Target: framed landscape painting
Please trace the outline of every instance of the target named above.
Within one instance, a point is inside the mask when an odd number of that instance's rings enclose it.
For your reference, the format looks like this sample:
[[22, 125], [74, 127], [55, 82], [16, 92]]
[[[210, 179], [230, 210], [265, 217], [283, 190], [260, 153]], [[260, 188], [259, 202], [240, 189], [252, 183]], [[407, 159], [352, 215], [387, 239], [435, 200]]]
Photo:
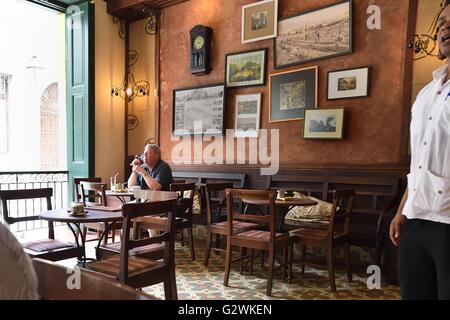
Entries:
[[360, 68], [341, 70], [328, 72], [328, 88], [327, 99], [331, 100], [334, 99], [351, 98], [360, 97], [364, 97], [368, 96], [369, 88], [369, 70], [369, 67]]
[[304, 63], [309, 61], [327, 58], [352, 53], [352, 0], [347, 1], [325, 7], [312, 11], [300, 14], [283, 19], [278, 22], [278, 35], [274, 42], [274, 64], [275, 68], [281, 68]]
[[311, 110], [306, 110], [305, 114], [303, 130], [303, 139], [343, 139], [344, 112], [344, 108], [318, 108]]
[[242, 6], [241, 43], [247, 43], [276, 37], [277, 35], [278, 0], [265, 0]]
[[223, 84], [212, 85], [192, 88], [177, 89], [173, 91], [173, 126], [172, 133], [174, 136], [196, 134], [224, 134], [224, 129], [226, 86]]
[[236, 95], [235, 123], [235, 137], [258, 137], [260, 118], [261, 92], [257, 94]]
[[271, 74], [269, 79], [270, 85], [270, 117], [269, 122], [275, 122], [297, 120], [304, 119], [305, 109], [317, 108], [317, 99], [318, 77], [317, 79], [318, 66], [285, 72]]
[[225, 81], [228, 87], [235, 87], [265, 85], [266, 61], [267, 49], [262, 49], [260, 50], [249, 51], [229, 54], [226, 55], [225, 68]]

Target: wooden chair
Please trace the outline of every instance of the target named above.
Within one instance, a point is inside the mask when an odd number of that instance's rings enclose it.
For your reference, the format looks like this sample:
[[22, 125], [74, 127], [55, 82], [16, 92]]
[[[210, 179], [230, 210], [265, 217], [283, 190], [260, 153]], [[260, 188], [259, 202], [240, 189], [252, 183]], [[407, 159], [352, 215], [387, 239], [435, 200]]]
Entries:
[[[53, 262], [37, 258], [32, 260], [38, 281], [38, 292], [40, 299], [45, 300], [157, 300], [157, 298], [136, 289], [123, 284], [102, 274], [84, 269], [72, 270]], [[69, 288], [67, 283], [72, 283], [68, 277], [76, 277], [79, 271], [79, 279], [74, 279], [73, 284], [80, 287]]]
[[[306, 250], [308, 245], [317, 245], [325, 247], [327, 252], [327, 262], [331, 291], [336, 292], [335, 276], [334, 269], [334, 249], [340, 246], [344, 246], [345, 265], [348, 281], [352, 281], [350, 254], [350, 216], [352, 211], [353, 201], [355, 194], [355, 190], [335, 190], [333, 193], [333, 204], [331, 212], [330, 219], [327, 230], [308, 228], [302, 228], [296, 229], [290, 232], [293, 243], [299, 243], [302, 247], [302, 273], [304, 273], [306, 256]], [[292, 275], [293, 245], [290, 245], [289, 252], [289, 274]]]
[[[276, 233], [276, 218], [275, 205], [276, 191], [258, 190], [232, 189], [226, 189], [227, 209], [227, 243], [225, 269], [224, 281], [224, 285], [228, 286], [232, 260], [232, 247], [234, 246], [259, 250], [268, 251], [268, 279], [266, 293], [270, 297], [272, 290], [272, 286], [275, 256], [277, 249], [284, 248], [284, 278], [286, 278], [287, 249], [289, 245], [289, 233]], [[238, 200], [242, 201], [249, 200], [262, 200], [266, 201], [269, 208], [269, 214], [264, 216], [260, 215], [235, 213], [233, 211], [233, 206], [234, 200]], [[268, 225], [268, 231], [254, 229], [241, 232], [236, 232], [234, 225], [236, 220], [245, 220]], [[253, 259], [253, 254], [249, 256]]]
[[[206, 227], [207, 231], [206, 249], [205, 256], [204, 265], [208, 266], [210, 254], [210, 250], [219, 251], [227, 251], [220, 248], [220, 236], [227, 236], [227, 215], [222, 213], [222, 208], [224, 208], [226, 203], [225, 189], [229, 188], [233, 188], [233, 182], [228, 183], [207, 183], [205, 186], [206, 205], [207, 209], [206, 213], [207, 217], [207, 223]], [[241, 232], [250, 229], [254, 229], [259, 227], [259, 224], [245, 222], [236, 220], [233, 224], [233, 233]], [[215, 247], [211, 247], [213, 234], [216, 234], [216, 240]], [[214, 216], [213, 211], [217, 211]]]
[[[178, 192], [177, 208], [175, 222], [175, 229], [177, 233], [180, 232], [182, 244], [184, 245], [183, 229], [188, 229], [189, 242], [191, 258], [194, 262], [195, 258], [195, 252], [193, 238], [192, 214], [193, 208], [193, 203], [195, 191], [195, 183], [172, 183], [169, 191]], [[166, 224], [167, 218], [165, 215], [159, 216], [145, 217], [138, 219], [138, 223], [137, 230], [145, 229], [164, 230]], [[141, 201], [145, 199], [145, 190], [140, 190], [135, 193], [135, 197]], [[187, 193], [187, 197], [183, 196]]]
[[74, 178], [73, 181], [74, 186], [73, 187], [74, 192], [73, 199], [73, 200], [77, 202], [81, 202], [82, 200], [81, 191], [80, 182], [84, 181], [88, 182], [92, 182], [101, 183], [102, 181], [101, 177], [92, 177], [90, 178]]
[[[123, 235], [121, 245], [120, 257], [116, 255], [100, 261], [89, 263], [88, 267], [92, 270], [106, 274], [117, 279], [122, 283], [139, 288], [163, 282], [166, 299], [177, 299], [177, 294], [175, 272], [174, 245], [174, 239], [175, 235], [174, 228], [174, 218], [176, 207], [176, 200], [168, 200], [166, 201], [139, 203], [127, 203], [122, 206], [123, 214], [123, 223], [122, 223]], [[135, 240], [131, 238], [130, 233], [134, 219], [141, 217], [162, 214], [167, 214], [167, 221], [164, 232], [156, 236], [149, 238]], [[164, 257], [162, 261], [151, 260], [130, 255], [130, 250], [152, 244], [164, 242]]]
[[[81, 197], [82, 201], [86, 207], [104, 206], [108, 206], [106, 195], [106, 191], [107, 185], [104, 183], [92, 182], [84, 181], [80, 181]], [[90, 223], [84, 224], [83, 229], [83, 237], [86, 241], [87, 230], [90, 229], [96, 230], [98, 238], [100, 238], [102, 232], [104, 232], [107, 226], [104, 222], [98, 222], [94, 223]], [[112, 241], [115, 242], [115, 231], [121, 229], [121, 223], [115, 223], [111, 228], [112, 237]], [[105, 236], [103, 240], [103, 244], [107, 244], [108, 236]]]
[[[81, 257], [81, 253], [79, 249], [75, 244], [58, 241], [54, 237], [54, 227], [52, 222], [48, 222], [48, 226], [49, 230], [47, 239], [38, 240], [22, 244], [26, 253], [27, 253], [32, 257], [38, 257], [49, 260], [54, 261], [67, 259], [75, 257]], [[27, 216], [20, 214], [16, 217], [12, 216], [8, 206], [8, 201], [13, 200], [24, 200], [23, 202], [31, 199], [36, 200], [41, 199], [45, 199], [46, 207], [45, 205], [44, 210], [52, 210], [51, 199], [53, 192], [53, 188], [42, 188], [38, 189], [12, 190], [4, 190], [0, 191], [0, 197], [4, 221], [9, 224], [13, 224], [19, 222], [24, 222], [28, 221], [39, 220], [39, 215]]]

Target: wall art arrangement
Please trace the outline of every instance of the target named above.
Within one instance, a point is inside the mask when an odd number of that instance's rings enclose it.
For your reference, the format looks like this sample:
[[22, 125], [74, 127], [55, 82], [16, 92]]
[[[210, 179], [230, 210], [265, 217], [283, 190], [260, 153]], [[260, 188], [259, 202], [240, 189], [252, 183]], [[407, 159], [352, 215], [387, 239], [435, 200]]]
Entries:
[[[241, 43], [247, 43], [273, 38], [274, 48], [274, 68], [279, 69], [314, 61], [352, 53], [352, 0], [347, 0], [284, 18], [278, 20], [278, 0], [262, 0], [242, 7]], [[224, 84], [173, 90], [173, 135], [181, 135], [210, 133], [213, 134], [224, 133], [225, 125], [226, 88], [236, 88], [254, 86], [264, 86], [267, 70], [268, 48], [263, 48], [225, 54], [225, 79]], [[274, 73], [269, 75], [269, 123], [304, 119], [303, 134], [304, 139], [343, 139], [344, 108], [318, 108], [318, 66]], [[365, 97], [369, 96], [369, 66], [349, 69], [329, 71], [327, 75], [327, 100]], [[260, 121], [262, 94], [258, 92], [245, 92], [245, 94], [235, 94], [235, 116], [234, 123], [236, 137], [257, 137], [260, 126]]]
[[350, 69], [328, 72], [328, 82], [327, 99], [337, 99], [359, 97], [364, 97], [368, 96], [369, 84], [369, 70], [368, 66], [363, 68]]
[[278, 23], [278, 35], [274, 41], [274, 64], [275, 68], [282, 68], [303, 63], [314, 60], [322, 59], [340, 55], [348, 54], [352, 52], [352, 15], [351, 6], [352, 2], [348, 0], [339, 4], [335, 4], [309, 12], [282, 19]]
[[267, 49], [261, 49], [259, 50], [249, 51], [237, 53], [227, 54], [225, 64], [225, 81], [228, 87], [263, 85], [265, 84], [266, 62]]
[[305, 110], [305, 114], [303, 130], [303, 139], [343, 139], [344, 113], [345, 108], [320, 108], [318, 109]]
[[278, 0], [264, 0], [258, 2], [242, 6], [242, 13], [241, 42], [246, 43], [277, 37], [277, 34]]
[[305, 109], [317, 108], [317, 94], [318, 82], [317, 75], [318, 69], [316, 66], [307, 68], [285, 72], [271, 74], [269, 79], [270, 87], [270, 122], [274, 122], [295, 120], [304, 119]]
[[179, 135], [202, 134], [224, 134], [226, 86], [223, 84], [212, 85], [192, 88], [179, 89], [173, 90], [173, 125], [172, 134], [175, 136]]
[[258, 137], [260, 118], [261, 94], [248, 94], [246, 95], [236, 95], [235, 112], [235, 137]]

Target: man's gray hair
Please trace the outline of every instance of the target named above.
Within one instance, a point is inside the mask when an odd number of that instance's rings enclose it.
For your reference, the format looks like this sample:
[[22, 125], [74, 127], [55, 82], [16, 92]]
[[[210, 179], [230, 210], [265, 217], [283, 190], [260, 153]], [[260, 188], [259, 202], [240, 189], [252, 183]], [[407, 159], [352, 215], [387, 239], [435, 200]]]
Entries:
[[161, 151], [158, 145], [156, 144], [146, 144], [144, 149], [144, 153], [146, 149], [152, 149], [159, 157], [160, 159], [161, 157]]

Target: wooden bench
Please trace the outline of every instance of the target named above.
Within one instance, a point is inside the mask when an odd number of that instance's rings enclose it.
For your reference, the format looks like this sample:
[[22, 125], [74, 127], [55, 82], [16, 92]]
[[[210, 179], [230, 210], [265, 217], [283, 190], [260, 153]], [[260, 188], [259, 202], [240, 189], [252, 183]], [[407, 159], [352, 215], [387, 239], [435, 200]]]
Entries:
[[193, 214], [193, 224], [206, 225], [206, 202], [204, 192], [204, 187], [206, 183], [232, 182], [234, 188], [245, 188], [246, 184], [246, 173], [224, 173], [204, 172], [182, 171], [173, 171], [172, 174], [174, 179], [181, 179], [187, 182], [195, 182], [197, 187], [200, 192], [200, 214]]
[[[266, 189], [283, 189], [296, 191], [327, 201], [331, 202], [332, 196], [332, 190], [354, 189], [356, 192], [351, 219], [350, 234], [350, 240], [352, 245], [364, 247], [374, 248], [376, 256], [376, 264], [381, 266], [381, 256], [390, 221], [395, 213], [399, 200], [400, 178], [395, 176], [380, 175], [380, 176], [332, 174], [326, 171], [318, 172], [309, 172], [305, 169], [305, 173], [283, 174], [266, 177]], [[304, 222], [297, 222], [293, 220], [286, 220], [285, 225], [290, 229], [294, 229], [308, 224]], [[320, 225], [314, 225], [314, 227], [320, 227]]]

